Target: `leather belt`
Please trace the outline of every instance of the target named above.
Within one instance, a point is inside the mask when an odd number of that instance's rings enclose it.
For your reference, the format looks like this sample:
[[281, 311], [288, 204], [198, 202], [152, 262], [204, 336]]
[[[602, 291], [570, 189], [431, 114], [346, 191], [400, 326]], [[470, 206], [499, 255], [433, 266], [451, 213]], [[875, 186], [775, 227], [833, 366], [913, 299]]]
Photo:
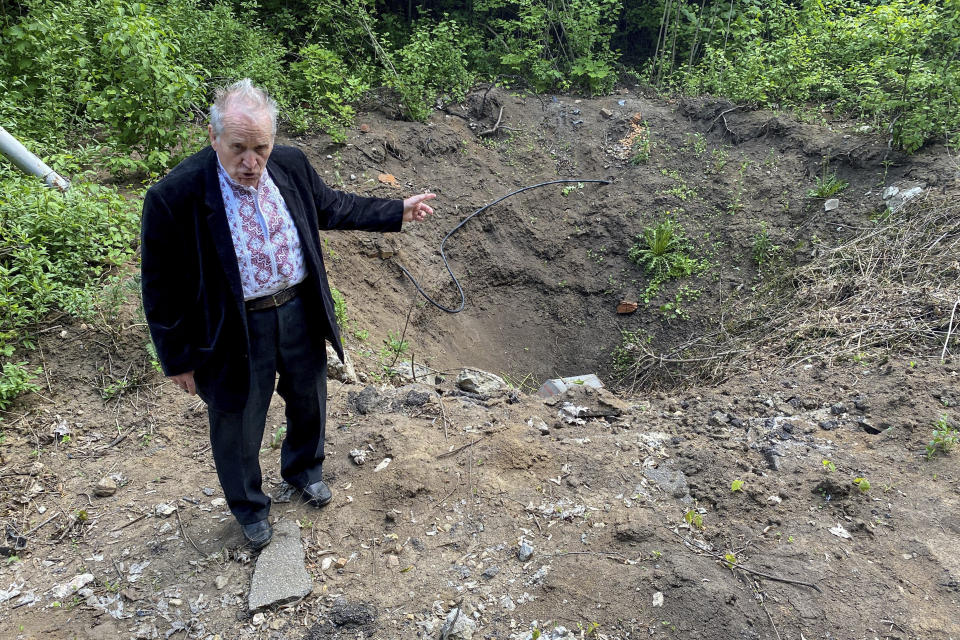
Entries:
[[245, 307], [247, 311], [255, 311], [271, 309], [278, 307], [295, 298], [298, 295], [301, 284], [297, 284], [275, 293], [245, 301]]

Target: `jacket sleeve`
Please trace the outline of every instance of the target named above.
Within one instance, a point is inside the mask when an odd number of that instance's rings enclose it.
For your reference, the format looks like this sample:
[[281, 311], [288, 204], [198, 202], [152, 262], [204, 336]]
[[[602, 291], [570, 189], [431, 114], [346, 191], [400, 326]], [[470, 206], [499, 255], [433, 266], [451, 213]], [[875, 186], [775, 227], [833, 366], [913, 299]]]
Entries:
[[305, 154], [302, 153], [303, 169], [313, 197], [318, 215], [318, 228], [325, 230], [400, 231], [402, 224], [403, 200], [364, 197], [332, 189], [325, 184], [310, 163]]
[[171, 210], [158, 192], [151, 188], [144, 199], [141, 238], [141, 282], [144, 311], [158, 358], [165, 374], [170, 376], [194, 370], [197, 365], [194, 319], [199, 286], [195, 271], [196, 257], [190, 255], [186, 242], [188, 235], [178, 228]]

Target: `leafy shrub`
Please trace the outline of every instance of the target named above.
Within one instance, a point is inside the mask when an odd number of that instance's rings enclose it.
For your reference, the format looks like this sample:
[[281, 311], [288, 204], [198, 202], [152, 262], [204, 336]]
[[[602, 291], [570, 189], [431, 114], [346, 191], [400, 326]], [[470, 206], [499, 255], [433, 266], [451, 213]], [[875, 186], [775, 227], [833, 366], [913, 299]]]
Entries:
[[34, 374], [39, 374], [40, 370], [33, 372], [28, 371], [26, 362], [5, 362], [0, 373], [0, 410], [5, 410], [18, 395], [31, 391], [39, 391], [39, 387], [32, 382]]
[[337, 54], [316, 44], [310, 44], [300, 50], [300, 60], [291, 65], [292, 90], [298, 101], [298, 105], [295, 109], [301, 127], [309, 129], [317, 126], [331, 134], [334, 140], [342, 142], [344, 138], [343, 128], [351, 123], [355, 113], [351, 104], [370, 88], [361, 74], [350, 73], [346, 64]]
[[685, 236], [682, 228], [669, 217], [665, 217], [654, 227], [646, 227], [643, 234], [636, 236], [636, 243], [628, 250], [628, 258], [637, 265], [644, 268], [658, 283], [672, 278], [691, 276], [697, 266], [697, 261], [690, 256], [691, 247]]
[[432, 102], [439, 96], [447, 94], [447, 99], [462, 100], [473, 81], [473, 75], [468, 71], [463, 49], [459, 45], [460, 28], [457, 22], [446, 19], [435, 23], [428, 20], [422, 20], [417, 23], [408, 43], [397, 51], [396, 76], [384, 74], [384, 82], [391, 85], [399, 93], [406, 113], [409, 117], [423, 121], [429, 116]]
[[956, 55], [960, 46], [960, 9], [948, 3], [923, 3], [907, 0], [878, 3], [847, 0], [795, 3], [779, 0], [763, 4], [743, 0], [740, 10], [734, 13], [730, 32], [718, 33], [705, 45], [702, 59], [692, 70], [677, 73], [685, 91], [719, 93], [737, 101], [752, 102], [765, 106], [801, 106], [811, 103], [832, 105], [836, 111], [875, 121], [892, 132], [895, 143], [910, 153], [930, 139], [960, 129], [960, 56]]

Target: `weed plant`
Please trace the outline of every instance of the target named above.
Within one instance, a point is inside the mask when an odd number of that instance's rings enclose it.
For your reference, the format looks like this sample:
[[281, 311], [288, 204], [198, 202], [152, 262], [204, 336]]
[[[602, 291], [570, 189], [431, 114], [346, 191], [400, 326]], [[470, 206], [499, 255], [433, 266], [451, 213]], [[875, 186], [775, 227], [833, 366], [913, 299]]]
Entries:
[[818, 176], [815, 180], [815, 184], [813, 188], [808, 191], [808, 196], [818, 198], [828, 198], [844, 190], [850, 184], [838, 178], [834, 172], [828, 175]]
[[933, 436], [930, 442], [926, 447], [926, 456], [929, 460], [938, 453], [948, 453], [960, 440], [960, 432], [949, 420], [947, 415], [943, 414], [935, 424], [933, 431]]
[[642, 234], [636, 236], [636, 242], [628, 251], [628, 258], [647, 272], [651, 279], [645, 295], [645, 302], [655, 295], [662, 283], [670, 279], [690, 276], [698, 269], [700, 263], [690, 255], [692, 248], [681, 226], [672, 219], [669, 212], [655, 227], [647, 227]]

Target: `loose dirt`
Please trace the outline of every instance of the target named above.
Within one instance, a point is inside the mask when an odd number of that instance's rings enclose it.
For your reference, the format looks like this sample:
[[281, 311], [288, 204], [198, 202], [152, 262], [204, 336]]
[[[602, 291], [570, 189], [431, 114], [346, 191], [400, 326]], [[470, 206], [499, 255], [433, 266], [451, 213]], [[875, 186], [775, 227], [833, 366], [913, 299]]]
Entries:
[[[298, 522], [315, 591], [300, 602], [251, 616], [246, 605], [255, 555], [245, 548], [216, 481], [202, 403], [176, 392], [151, 365], [132, 272], [124, 304], [89, 326], [55, 318], [29, 357], [46, 367], [41, 390], [2, 414], [0, 513], [7, 535], [0, 577], [0, 638], [441, 638], [444, 619], [455, 606], [477, 626], [473, 638], [569, 637], [584, 638], [960, 638], [960, 484], [956, 453], [925, 456], [935, 422], [956, 420], [958, 367], [940, 354], [958, 287], [954, 270], [931, 295], [943, 302], [923, 311], [931, 335], [833, 353], [832, 337], [803, 333], [819, 353], [801, 358], [764, 346], [707, 371], [665, 361], [643, 372], [641, 388], [612, 363], [624, 331], [643, 336], [650, 349], [688, 362], [709, 355], [683, 347], [697, 337], [744, 325], [768, 299], [790, 320], [809, 311], [784, 302], [780, 277], [884, 223], [884, 187], [923, 183], [928, 198], [957, 195], [957, 167], [940, 147], [907, 159], [888, 150], [885, 137], [845, 122], [807, 122], [710, 99], [669, 102], [627, 91], [601, 99], [514, 95], [498, 90], [477, 92], [421, 124], [394, 121], [377, 111], [365, 112], [343, 146], [321, 138], [293, 138], [332, 185], [381, 197], [434, 190], [438, 215], [393, 237], [347, 232], [324, 235], [330, 279], [347, 297], [349, 350], [365, 383], [330, 382], [327, 473], [335, 498], [320, 511], [303, 504], [279, 482], [277, 443], [284, 403], [276, 397], [268, 419], [261, 460], [275, 518]], [[637, 236], [669, 212], [682, 225], [703, 268], [693, 278], [671, 281], [646, 303], [647, 274], [626, 257]], [[555, 185], [518, 195], [480, 215], [446, 244], [450, 260], [466, 291], [466, 311], [449, 316], [421, 300], [396, 265], [403, 264], [444, 305], [458, 302], [437, 252], [440, 239], [462, 218], [510, 190], [556, 178], [601, 178], [613, 184]], [[545, 401], [529, 393], [548, 377], [594, 373], [621, 390], [606, 418], [571, 418], [562, 403], [593, 407], [594, 395]], [[463, 394], [453, 382], [464, 365], [503, 374], [514, 386], [486, 396]], [[433, 370], [415, 382], [392, 375], [388, 340], [403, 337], [414, 361]], [[832, 172], [848, 183], [834, 212], [806, 192]], [[766, 272], [751, 258], [762, 222], [779, 251]], [[956, 260], [950, 234], [931, 253]], [[119, 486], [110, 496], [95, 493], [104, 476]], [[631, 162], [643, 145], [630, 142], [649, 139], [649, 159]], [[617, 314], [622, 299], [639, 303], [634, 314]], [[348, 453], [365, 450], [367, 462], [358, 467]], [[523, 542], [534, 550], [523, 562], [517, 555]]]

